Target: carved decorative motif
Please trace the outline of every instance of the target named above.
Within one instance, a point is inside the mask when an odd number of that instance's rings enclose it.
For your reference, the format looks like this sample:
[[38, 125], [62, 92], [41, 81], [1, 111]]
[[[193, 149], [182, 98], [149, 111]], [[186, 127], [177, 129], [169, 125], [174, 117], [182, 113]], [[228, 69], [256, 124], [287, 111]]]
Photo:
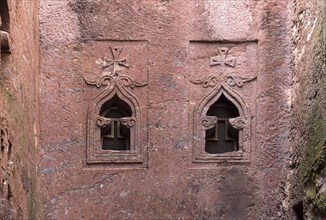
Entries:
[[213, 66], [217, 65], [224, 66], [235, 67], [236, 63], [236, 57], [228, 56], [228, 52], [229, 48], [225, 47], [219, 47], [218, 50], [220, 55], [215, 56], [210, 58], [210, 66]]
[[217, 121], [217, 117], [215, 116], [205, 116], [203, 117], [202, 118], [202, 125], [204, 128], [204, 130], [207, 130], [214, 127], [216, 125]]
[[218, 76], [212, 75], [209, 76], [201, 78], [203, 79], [198, 79], [190, 80], [192, 83], [197, 84], [203, 84], [204, 89], [205, 88], [210, 87], [215, 87], [221, 80]]
[[115, 74], [111, 73], [107, 75], [103, 75], [103, 76], [97, 79], [93, 80], [88, 79], [84, 77], [85, 82], [89, 85], [95, 86], [98, 88], [100, 88], [102, 86], [109, 86], [112, 84], [117, 85], [121, 85], [125, 87], [129, 87], [132, 88], [137, 87], [141, 87], [147, 85], [147, 83], [142, 83], [137, 81], [130, 77], [125, 75], [120, 75], [117, 71]]
[[245, 82], [249, 82], [257, 78], [257, 76], [249, 77], [243, 77], [235, 75], [230, 75], [232, 76], [228, 76], [226, 82], [229, 86], [233, 87], [236, 86], [240, 88], [241, 87], [242, 87]]
[[136, 118], [134, 117], [124, 117], [126, 118], [121, 118], [120, 120], [122, 125], [124, 125], [129, 128], [134, 127], [136, 123]]
[[138, 82], [138, 81], [129, 76], [121, 74], [122, 68], [120, 67], [124, 67], [129, 68], [129, 67], [126, 62], [128, 61], [125, 58], [119, 59], [119, 55], [120, 55], [122, 49], [120, 48], [112, 48], [110, 47], [113, 58], [114, 59], [105, 58], [99, 61], [101, 61], [102, 69], [105, 69], [111, 66], [113, 66], [112, 71], [104, 71], [102, 76], [96, 79], [88, 79], [84, 77], [85, 82], [89, 85], [98, 87], [99, 88], [102, 86], [109, 86], [113, 84], [113, 85], [117, 86], [130, 87], [130, 88], [141, 87], [147, 85], [147, 83]]
[[[249, 82], [256, 79], [258, 77], [256, 76], [250, 77], [246, 77], [235, 75], [237, 74], [231, 74], [233, 75], [226, 76], [222, 76], [212, 75], [206, 76], [200, 79], [190, 79], [191, 82], [195, 84], [202, 84], [204, 88], [220, 86], [221, 84], [225, 82], [227, 86], [241, 88], [245, 82]], [[218, 50], [220, 54], [221, 55], [213, 56], [215, 57], [210, 57], [210, 63], [209, 61], [210, 66], [221, 65], [219, 66], [224, 66], [235, 67], [236, 63], [236, 57], [229, 56], [228, 54], [229, 48], [225, 47], [219, 47]]]
[[105, 128], [109, 126], [111, 122], [111, 119], [109, 118], [99, 116], [98, 118], [97, 116], [96, 123], [97, 125], [102, 128]]
[[197, 84], [202, 84], [204, 88], [210, 87], [214, 87], [222, 83], [222, 82], [226, 82], [227, 85], [231, 87], [235, 87], [235, 86], [240, 88], [244, 86], [242, 85], [247, 82], [249, 82], [256, 79], [257, 77], [258, 76], [248, 77], [242, 77], [234, 74], [230, 76], [225, 77], [227, 78], [225, 79], [220, 79], [222, 78], [214, 75], [207, 76], [200, 79], [190, 80], [192, 83]]
[[230, 117], [229, 122], [233, 128], [238, 129], [236, 130], [244, 129], [244, 128], [246, 125], [246, 121], [245, 119], [241, 117], [236, 117], [238, 118], [231, 118]]

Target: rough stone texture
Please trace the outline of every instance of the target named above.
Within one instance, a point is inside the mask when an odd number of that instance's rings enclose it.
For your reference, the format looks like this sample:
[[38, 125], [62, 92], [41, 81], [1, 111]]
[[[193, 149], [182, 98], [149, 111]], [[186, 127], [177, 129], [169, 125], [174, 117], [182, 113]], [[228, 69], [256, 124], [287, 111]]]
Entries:
[[293, 83], [293, 124], [291, 138], [292, 154], [289, 191], [289, 201], [288, 208], [293, 217], [296, 215], [299, 219], [325, 219], [326, 213], [326, 190], [325, 168], [326, 118], [326, 101], [325, 97], [326, 91], [326, 25], [326, 5], [324, 1], [304, 1], [298, 0], [294, 2], [293, 51], [294, 57], [293, 64], [294, 70]]
[[[289, 68], [290, 60], [289, 58], [290, 52], [289, 22], [289, 17], [290, 5], [288, 1], [268, 1], [263, 4], [261, 9], [260, 38], [260, 57], [258, 69], [261, 75], [259, 82], [259, 92], [257, 95], [257, 145], [256, 149], [257, 153], [254, 162], [257, 167], [260, 188], [259, 195], [263, 197], [261, 202], [257, 208], [258, 213], [262, 213], [260, 219], [270, 219], [268, 218], [282, 219], [284, 215], [282, 207], [282, 195], [286, 172], [285, 167], [287, 160], [289, 128], [290, 95], [288, 90], [291, 82], [291, 72]], [[273, 200], [273, 204], [269, 203]]]
[[[285, 215], [282, 205], [288, 146], [291, 72], [289, 68], [290, 58], [290, 5], [288, 0], [259, 1], [255, 0], [227, 1], [202, 0], [198, 1], [169, 0], [123, 1], [88, 0], [52, 1], [41, 0], [40, 8], [41, 52], [40, 141], [41, 154], [39, 169], [42, 204], [39, 215], [41, 219], [268, 219], [282, 219]], [[147, 59], [148, 78], [132, 58], [128, 61], [131, 65], [127, 73], [138, 80], [148, 80], [147, 94], [142, 95], [138, 87], [132, 90], [140, 100], [148, 99], [148, 103], [140, 101], [141, 106], [148, 114], [147, 132], [143, 132], [143, 145], [139, 147], [148, 154], [146, 167], [103, 164], [86, 164], [88, 106], [94, 91], [100, 91], [86, 84], [83, 77], [97, 78], [100, 68], [96, 63], [113, 41], [122, 47], [124, 55], [128, 55], [128, 43], [147, 42], [148, 52], [139, 57], [139, 61]], [[198, 105], [195, 91], [200, 91], [203, 97], [208, 92], [199, 85], [194, 85], [191, 80], [215, 74], [222, 77], [233, 73], [232, 67], [225, 66], [226, 71], [221, 71], [221, 66], [209, 66], [209, 58], [218, 55], [217, 48], [225, 45], [230, 48], [229, 55], [239, 57], [235, 72], [242, 77], [257, 76], [255, 80], [235, 89], [251, 111], [250, 124], [251, 137], [247, 160], [233, 161], [229, 159], [199, 163], [193, 161], [194, 136], [193, 107]], [[101, 45], [90, 54], [89, 49], [95, 44]]]
[[[326, 5], [323, 1], [287, 0], [200, 0], [196, 1], [176, 0], [40, 0], [40, 9], [37, 1], [21, 1], [7, 0], [10, 23], [3, 19], [0, 30], [9, 33], [11, 54], [1, 52], [0, 81], [0, 150], [0, 219], [305, 219], [324, 219], [326, 215], [326, 170], [325, 166], [326, 100], [325, 61], [326, 41]], [[126, 119], [132, 132], [131, 148], [133, 152], [129, 154], [104, 151], [99, 145], [100, 129], [95, 122], [103, 102], [114, 93], [131, 105], [133, 116]], [[240, 151], [211, 155], [204, 151], [205, 130], [216, 122], [206, 115], [208, 109], [222, 94], [232, 101], [239, 110], [239, 117], [233, 119], [240, 132]], [[122, 49], [120, 54], [112, 54], [109, 47]], [[107, 65], [115, 59], [115, 65]]]
[[[0, 76], [0, 111], [1, 129], [6, 130], [11, 136], [11, 156], [8, 156], [8, 146], [5, 147], [0, 157], [1, 170], [0, 179], [1, 179], [0, 186], [0, 219], [30, 219], [35, 218], [37, 206], [36, 185], [36, 175], [37, 147], [36, 136], [38, 129], [37, 125], [38, 121], [37, 117], [38, 113], [38, 82], [39, 70], [38, 35], [38, 1], [17, 1], [11, 0], [5, 1], [1, 1], [1, 16], [6, 9], [8, 15], [9, 14], [10, 22], [6, 19], [2, 19], [2, 25], [1, 29], [9, 33], [11, 42], [10, 46], [11, 54], [1, 53]], [[1, 134], [1, 138], [6, 140], [7, 135]], [[7, 1], [8, 10], [4, 6]]]

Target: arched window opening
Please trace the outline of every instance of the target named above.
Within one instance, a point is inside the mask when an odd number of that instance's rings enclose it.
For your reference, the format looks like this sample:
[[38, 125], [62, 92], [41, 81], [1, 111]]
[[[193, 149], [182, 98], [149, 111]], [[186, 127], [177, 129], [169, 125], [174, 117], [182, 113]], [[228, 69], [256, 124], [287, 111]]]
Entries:
[[212, 128], [206, 130], [205, 147], [205, 152], [212, 154], [219, 154], [229, 152], [238, 151], [239, 147], [239, 130], [233, 128], [229, 122], [229, 119], [239, 117], [239, 112], [236, 106], [222, 94], [218, 100], [210, 107], [207, 113], [207, 116], [213, 116], [217, 117], [217, 121], [216, 125]]
[[130, 117], [132, 116], [132, 111], [129, 105], [125, 102], [121, 100], [118, 96], [114, 96], [113, 98], [103, 104], [100, 111], [100, 116], [104, 117], [110, 120], [110, 123], [106, 126], [101, 128], [101, 138], [102, 150], [130, 150], [130, 128], [129, 128], [121, 123], [121, 118]]

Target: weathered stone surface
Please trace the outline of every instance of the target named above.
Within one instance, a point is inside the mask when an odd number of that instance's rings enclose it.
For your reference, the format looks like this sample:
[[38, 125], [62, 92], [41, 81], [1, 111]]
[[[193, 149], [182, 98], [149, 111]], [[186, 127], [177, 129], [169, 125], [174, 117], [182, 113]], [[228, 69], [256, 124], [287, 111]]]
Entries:
[[[41, 1], [41, 106], [40, 123], [41, 131], [40, 190], [45, 203], [40, 210], [44, 219], [70, 219], [74, 218], [97, 219], [254, 219], [278, 218], [283, 214], [280, 208], [282, 200], [280, 196], [288, 142], [287, 138], [288, 126], [289, 97], [287, 91], [290, 85], [289, 54], [289, 25], [283, 22], [289, 19], [287, 13], [288, 1], [266, 2], [256, 1], [105, 1], [78, 0], [74, 1]], [[99, 64], [107, 64], [99, 60], [109, 51], [110, 47], [122, 47], [121, 57], [126, 58], [129, 68], [121, 66], [121, 73], [147, 85], [128, 90], [134, 95], [147, 122], [143, 129], [141, 149], [146, 152], [148, 160], [144, 166], [103, 163], [99, 164], [87, 164], [87, 119], [89, 105], [99, 91], [105, 91], [107, 85], [96, 87], [85, 83], [83, 77], [94, 79], [103, 75]], [[212, 91], [218, 93], [221, 83], [239, 98], [239, 110], [245, 117], [243, 123], [250, 126], [244, 128], [245, 156], [231, 153], [230, 157], [203, 162], [194, 161], [194, 132], [197, 126], [194, 120], [195, 109]], [[61, 23], [59, 18], [65, 18]]]
[[0, 5], [1, 26], [0, 30], [8, 33], [9, 47], [10, 51], [1, 51], [0, 76], [0, 129], [2, 130], [0, 144], [1, 142], [0, 165], [0, 219], [36, 219], [38, 200], [36, 189], [36, 170], [38, 154], [37, 152], [38, 116], [38, 100], [39, 54], [38, 43], [39, 39], [38, 30], [38, 1], [23, 1], [1, 0]]
[[325, 99], [326, 89], [325, 67], [326, 59], [325, 48], [326, 50], [326, 13], [325, 15], [326, 5], [324, 1], [302, 1], [298, 0], [294, 2], [293, 27], [293, 65], [294, 74], [293, 77], [293, 97], [292, 101], [293, 109], [293, 117], [291, 133], [291, 169], [288, 186], [289, 190], [289, 200], [288, 207], [290, 216], [297, 216], [298, 219], [324, 219], [326, 215], [325, 169], [326, 117], [326, 103]]
[[[1, 50], [0, 97], [1, 120], [6, 119], [1, 128], [9, 133], [1, 133], [1, 147], [5, 146], [0, 154], [0, 219], [295, 219], [310, 218], [323, 219], [325, 215], [325, 165], [323, 159], [325, 144], [325, 6], [322, 1], [284, 0], [200, 0], [196, 1], [176, 0], [59, 0], [21, 1], [7, 0], [8, 4], [8, 17], [4, 12], [6, 7], [0, 7], [1, 21], [1, 40], [5, 35], [10, 51]], [[208, 112], [223, 96], [235, 106], [236, 114], [224, 120], [226, 132], [223, 141], [234, 141], [231, 132], [237, 133], [238, 142], [234, 150], [218, 154], [207, 152], [206, 143], [209, 132], [218, 132], [221, 118]], [[129, 150], [107, 150], [101, 146], [103, 128], [121, 132], [119, 125], [129, 132]], [[107, 117], [103, 112], [113, 99], [123, 101], [127, 113], [118, 119]]]

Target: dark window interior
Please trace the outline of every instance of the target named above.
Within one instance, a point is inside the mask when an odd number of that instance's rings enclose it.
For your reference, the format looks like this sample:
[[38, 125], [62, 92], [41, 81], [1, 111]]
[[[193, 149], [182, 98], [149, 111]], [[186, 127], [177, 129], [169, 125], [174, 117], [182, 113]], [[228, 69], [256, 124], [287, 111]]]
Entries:
[[116, 96], [105, 103], [103, 105], [100, 112], [100, 115], [111, 119], [111, 122], [109, 126], [101, 129], [102, 149], [105, 150], [130, 150], [130, 129], [121, 123], [120, 124], [120, 119], [124, 117], [131, 117], [132, 113], [131, 109], [128, 104], [120, 99]]
[[236, 106], [223, 95], [208, 109], [207, 116], [216, 116], [218, 120], [216, 126], [206, 131], [205, 152], [212, 154], [219, 154], [228, 152], [237, 151], [238, 147], [239, 131], [235, 129], [230, 125], [228, 121], [230, 118], [234, 118], [239, 117], [239, 112]]

